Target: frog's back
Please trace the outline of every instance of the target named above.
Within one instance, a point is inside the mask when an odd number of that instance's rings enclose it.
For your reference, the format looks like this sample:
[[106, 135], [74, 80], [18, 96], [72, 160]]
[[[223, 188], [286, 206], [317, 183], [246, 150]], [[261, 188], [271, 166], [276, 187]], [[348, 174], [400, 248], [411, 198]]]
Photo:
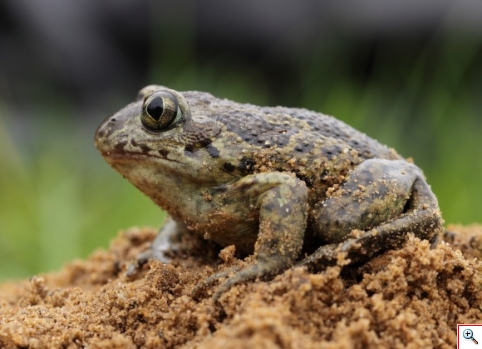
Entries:
[[282, 107], [261, 107], [249, 104], [243, 104], [224, 99], [218, 99], [208, 93], [192, 91], [183, 93], [188, 101], [194, 118], [211, 118], [223, 124], [227, 130], [239, 136], [246, 144], [264, 149], [276, 148], [278, 154], [291, 154], [285, 159], [319, 153], [315, 150], [323, 148], [325, 154], [334, 154], [349, 150], [355, 150], [360, 160], [372, 158], [400, 159], [401, 157], [392, 149], [382, 144], [350, 126], [330, 116], [305, 109]]
[[360, 157], [364, 159], [375, 158], [397, 159], [401, 158], [393, 149], [388, 147], [369, 137], [365, 134], [357, 130], [343, 122], [331, 116], [300, 108], [274, 107], [262, 107], [263, 113], [277, 115], [288, 115], [293, 119], [306, 124], [308, 126], [303, 128], [303, 132], [310, 135], [310, 140], [313, 136], [325, 140], [336, 140], [340, 147], [346, 146], [350, 149], [355, 149]]

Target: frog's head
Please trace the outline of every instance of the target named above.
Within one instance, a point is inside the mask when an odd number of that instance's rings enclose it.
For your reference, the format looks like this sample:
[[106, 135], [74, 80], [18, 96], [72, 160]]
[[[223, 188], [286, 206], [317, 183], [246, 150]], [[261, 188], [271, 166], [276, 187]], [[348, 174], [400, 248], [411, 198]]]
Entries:
[[207, 147], [220, 131], [220, 126], [210, 117], [198, 112], [194, 121], [187, 100], [181, 93], [161, 86], [151, 85], [141, 90], [136, 101], [130, 104], [103, 122], [96, 131], [95, 144], [108, 163], [131, 182], [151, 197], [154, 193], [146, 193], [169, 182], [171, 186], [187, 182], [191, 183], [209, 181], [209, 167], [204, 158], [208, 152], [198, 150]]

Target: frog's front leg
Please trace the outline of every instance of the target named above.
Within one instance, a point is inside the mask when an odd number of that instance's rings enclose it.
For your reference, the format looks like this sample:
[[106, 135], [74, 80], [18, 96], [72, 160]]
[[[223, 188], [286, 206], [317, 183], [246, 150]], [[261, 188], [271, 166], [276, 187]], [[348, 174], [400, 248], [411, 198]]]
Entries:
[[443, 222], [436, 198], [426, 182], [420, 169], [414, 165], [402, 160], [392, 160], [372, 159], [364, 162], [354, 169], [341, 187], [339, 192], [326, 200], [316, 209], [312, 217], [314, 227], [317, 233], [326, 242], [331, 244], [323, 246], [298, 264], [307, 265], [323, 266], [334, 263], [338, 252], [346, 252], [349, 259], [353, 262], [366, 260], [375, 254], [383, 250], [400, 247], [410, 232], [423, 239], [432, 239], [441, 231]]
[[152, 243], [148, 252], [150, 258], [158, 260], [164, 263], [168, 263], [172, 260], [169, 255], [181, 249], [182, 249], [182, 238], [184, 234], [189, 233], [189, 231], [184, 223], [177, 221], [168, 216], [165, 222], [156, 237]]
[[183, 235], [189, 232], [186, 226], [181, 222], [177, 221], [170, 217], [167, 217], [162, 227], [148, 249], [139, 254], [134, 262], [129, 265], [127, 271], [127, 276], [134, 276], [144, 264], [148, 262], [149, 259], [153, 259], [158, 260], [164, 263], [170, 263], [172, 254], [183, 248], [182, 241]]
[[[222, 197], [223, 203], [222, 207], [226, 207], [230, 210], [237, 206], [250, 207], [251, 212], [259, 212], [259, 226], [255, 228], [254, 235], [259, 228], [254, 248], [255, 262], [242, 270], [234, 269], [214, 274], [196, 287], [194, 294], [220, 278], [225, 277], [234, 272], [231, 276], [220, 285], [212, 298], [216, 301], [220, 295], [236, 284], [260, 277], [267, 277], [275, 275], [293, 265], [301, 250], [307, 222], [308, 210], [308, 190], [304, 182], [291, 175], [284, 173], [273, 172], [269, 173], [262, 173], [246, 176], [228, 187]], [[239, 238], [235, 235], [244, 235], [242, 224], [233, 229], [239, 231], [229, 231], [227, 227], [225, 233], [233, 236], [233, 242]], [[224, 214], [239, 215], [239, 212], [226, 212]], [[235, 218], [245, 221], [245, 217], [240, 216]]]

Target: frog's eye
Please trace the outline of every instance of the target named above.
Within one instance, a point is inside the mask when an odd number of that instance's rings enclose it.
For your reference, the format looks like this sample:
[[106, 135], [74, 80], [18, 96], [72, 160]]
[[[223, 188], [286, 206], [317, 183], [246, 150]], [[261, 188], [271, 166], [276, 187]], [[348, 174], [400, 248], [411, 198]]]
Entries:
[[147, 130], [155, 132], [162, 132], [171, 129], [183, 120], [183, 113], [179, 105], [177, 98], [172, 94], [166, 91], [159, 92], [155, 92], [144, 100], [141, 117], [141, 121], [143, 125]]

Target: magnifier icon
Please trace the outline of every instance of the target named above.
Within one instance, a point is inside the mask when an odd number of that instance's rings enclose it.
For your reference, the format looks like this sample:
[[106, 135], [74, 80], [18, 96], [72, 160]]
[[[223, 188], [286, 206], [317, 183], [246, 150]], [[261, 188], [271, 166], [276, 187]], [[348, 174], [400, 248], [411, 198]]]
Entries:
[[478, 344], [478, 341], [473, 338], [473, 331], [470, 329], [465, 329], [462, 334], [465, 339], [469, 339], [473, 341], [476, 344]]

